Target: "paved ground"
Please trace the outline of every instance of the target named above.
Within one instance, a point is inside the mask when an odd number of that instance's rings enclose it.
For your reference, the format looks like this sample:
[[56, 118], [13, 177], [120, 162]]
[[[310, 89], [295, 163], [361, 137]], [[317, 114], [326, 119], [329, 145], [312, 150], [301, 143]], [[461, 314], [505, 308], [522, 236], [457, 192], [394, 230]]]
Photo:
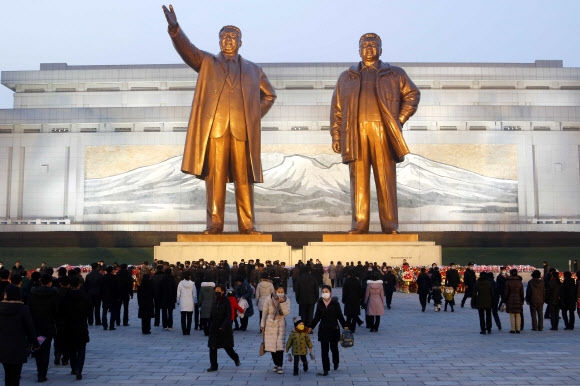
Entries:
[[[221, 349], [219, 353], [220, 370], [215, 373], [204, 372], [209, 365], [207, 340], [200, 331], [192, 331], [192, 336], [182, 336], [179, 325], [178, 312], [174, 312], [175, 323], [173, 331], [163, 331], [160, 327], [154, 328], [152, 335], [141, 335], [135, 299], [131, 302], [130, 327], [118, 327], [116, 331], [105, 331], [98, 327], [90, 327], [90, 339], [82, 381], [76, 381], [67, 367], [50, 365], [47, 385], [82, 384], [115, 385], [140, 384], [163, 385], [229, 385], [295, 384], [306, 385], [324, 384], [427, 385], [513, 385], [526, 384], [549, 385], [580, 384], [580, 327], [574, 331], [549, 331], [549, 322], [543, 332], [530, 331], [531, 323], [526, 311], [525, 330], [519, 335], [509, 333], [509, 314], [500, 313], [504, 330], [494, 329], [492, 335], [480, 335], [476, 310], [456, 307], [455, 312], [433, 312], [432, 306], [422, 314], [416, 294], [395, 293], [392, 310], [387, 310], [378, 333], [370, 333], [365, 327], [356, 331], [354, 348], [340, 349], [340, 368], [326, 377], [315, 376], [321, 369], [319, 343], [315, 342], [316, 361], [310, 365], [310, 371], [293, 377], [290, 365], [285, 368], [285, 375], [271, 373], [272, 362], [268, 353], [262, 357], [258, 356], [260, 338], [257, 317], [251, 317], [248, 331], [235, 333], [235, 348], [241, 358], [241, 366], [237, 368]], [[30, 360], [23, 368], [21, 385], [36, 385], [36, 372], [34, 362]], [[297, 315], [297, 305], [292, 303], [292, 315]], [[334, 295], [340, 296], [340, 289], [336, 289]], [[463, 295], [457, 295], [457, 304]]]

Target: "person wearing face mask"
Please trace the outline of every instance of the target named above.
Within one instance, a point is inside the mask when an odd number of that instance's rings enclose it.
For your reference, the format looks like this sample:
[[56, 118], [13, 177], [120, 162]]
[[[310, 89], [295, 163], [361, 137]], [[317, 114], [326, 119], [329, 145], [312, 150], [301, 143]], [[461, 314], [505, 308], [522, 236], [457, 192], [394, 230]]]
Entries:
[[219, 348], [223, 348], [231, 359], [233, 360], [236, 366], [240, 366], [240, 360], [238, 355], [234, 350], [234, 338], [232, 329], [231, 312], [231, 306], [229, 301], [225, 295], [225, 285], [217, 284], [214, 290], [214, 300], [211, 309], [209, 323], [209, 332], [208, 345], [210, 353], [210, 368], [207, 369], [207, 372], [214, 372], [218, 370], [217, 351]]
[[338, 343], [340, 339], [340, 327], [348, 331], [348, 327], [344, 318], [338, 299], [332, 297], [332, 288], [325, 284], [322, 288], [322, 296], [316, 304], [316, 309], [314, 318], [309, 326], [309, 333], [320, 323], [318, 330], [318, 340], [321, 345], [321, 353], [323, 368], [323, 372], [318, 375], [328, 376], [330, 369], [329, 349], [332, 353], [332, 359], [335, 371], [339, 368], [339, 360]]
[[265, 301], [262, 310], [262, 318], [260, 324], [263, 334], [265, 351], [271, 352], [272, 358], [274, 365], [273, 371], [283, 375], [283, 357], [285, 345], [284, 344], [286, 325], [285, 317], [290, 313], [290, 302], [287, 298], [282, 286], [277, 288], [275, 293], [271, 295], [269, 299]]
[[292, 353], [294, 364], [294, 368], [293, 375], [296, 376], [299, 374], [299, 361], [301, 360], [303, 364], [303, 372], [309, 371], [308, 370], [307, 354], [309, 350], [312, 357], [313, 346], [308, 333], [308, 329], [306, 329], [302, 320], [298, 318], [295, 318], [294, 324], [295, 328], [291, 333], [286, 344], [286, 353], [292, 348]]

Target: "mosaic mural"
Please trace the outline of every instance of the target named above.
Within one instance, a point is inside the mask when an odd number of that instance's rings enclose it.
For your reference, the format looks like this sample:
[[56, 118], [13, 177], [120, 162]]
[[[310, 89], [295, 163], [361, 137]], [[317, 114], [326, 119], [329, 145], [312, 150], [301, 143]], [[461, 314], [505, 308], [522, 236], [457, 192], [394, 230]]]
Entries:
[[[399, 211], [400, 223], [470, 221], [493, 222], [517, 217], [518, 210], [517, 158], [515, 145], [422, 145], [417, 147], [424, 155], [414, 153], [407, 156], [404, 162], [397, 166]], [[205, 223], [205, 182], [180, 172], [182, 146], [123, 146], [119, 147], [86, 147], [84, 222], [162, 222]], [[297, 223], [340, 221], [350, 221], [350, 192], [347, 166], [342, 164], [338, 155], [326, 153], [292, 154], [287, 152], [263, 151], [264, 184], [255, 184], [255, 206], [257, 221]], [[226, 204], [227, 220], [235, 221], [235, 204], [233, 194], [233, 184], [228, 184], [228, 196]], [[377, 212], [373, 187], [372, 212]]]

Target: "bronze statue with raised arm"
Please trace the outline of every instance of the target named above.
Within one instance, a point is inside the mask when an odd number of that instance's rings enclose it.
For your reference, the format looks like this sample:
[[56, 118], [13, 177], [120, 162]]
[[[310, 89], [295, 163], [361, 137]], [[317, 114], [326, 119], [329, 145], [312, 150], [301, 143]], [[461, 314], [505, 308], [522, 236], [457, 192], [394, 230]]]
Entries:
[[218, 234], [223, 233], [225, 208], [226, 182], [233, 182], [234, 186], [239, 232], [246, 234], [261, 234], [254, 227], [254, 205], [253, 184], [263, 182], [263, 175], [261, 163], [261, 119], [270, 109], [276, 98], [276, 93], [261, 67], [241, 57], [237, 52], [242, 44], [242, 35], [240, 29], [234, 26], [224, 26], [219, 33], [220, 54], [215, 55], [201, 50], [192, 44], [179, 25], [172, 5], [163, 8], [168, 24], [168, 31], [175, 48], [185, 63], [198, 73], [198, 78], [189, 121], [181, 171], [205, 180], [207, 213], [206, 218], [207, 227], [203, 234]]
[[409, 150], [402, 135], [402, 126], [417, 110], [421, 92], [402, 69], [379, 60], [382, 50], [382, 41], [376, 33], [366, 33], [359, 39], [359, 53], [362, 61], [354, 65], [340, 75], [332, 97], [330, 120], [333, 152], [341, 153], [343, 163], [348, 164], [350, 177], [352, 212], [352, 229], [347, 233], [354, 234], [363, 234], [369, 232], [370, 210], [370, 167], [373, 171], [377, 194], [381, 228], [383, 233], [398, 233], [398, 215], [396, 181], [396, 163], [402, 162]]

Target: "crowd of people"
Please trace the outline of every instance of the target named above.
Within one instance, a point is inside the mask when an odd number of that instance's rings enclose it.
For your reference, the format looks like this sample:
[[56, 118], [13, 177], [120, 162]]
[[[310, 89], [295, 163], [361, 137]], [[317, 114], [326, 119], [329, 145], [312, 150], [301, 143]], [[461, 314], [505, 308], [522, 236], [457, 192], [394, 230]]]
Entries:
[[[151, 334], [152, 326], [162, 326], [165, 331], [173, 330], [173, 310], [180, 309], [182, 335], [190, 335], [192, 328], [203, 331], [208, 340], [210, 372], [218, 371], [218, 349], [223, 348], [236, 365], [240, 367], [240, 358], [234, 349], [234, 331], [246, 331], [256, 308], [264, 351], [271, 353], [274, 373], [284, 374], [284, 350], [294, 363], [293, 374], [298, 375], [300, 361], [303, 371], [308, 371], [307, 354], [313, 347], [310, 335], [317, 326], [322, 364], [321, 376], [329, 375], [331, 358], [334, 371], [339, 368], [338, 346], [342, 330], [354, 331], [364, 323], [370, 332], [378, 332], [382, 315], [391, 307], [393, 294], [396, 290], [397, 278], [391, 266], [365, 263], [330, 264], [325, 270], [320, 261], [300, 262], [292, 268], [286, 268], [284, 263], [252, 261], [229, 264], [226, 260], [218, 262], [201, 260], [174, 264], [159, 261], [130, 268], [126, 264], [106, 266], [103, 262], [91, 264], [91, 271], [84, 278], [79, 269], [58, 268], [57, 272], [45, 265], [30, 273], [17, 261], [11, 271], [0, 265], [0, 338], [0, 360], [4, 366], [6, 385], [18, 384], [23, 364], [31, 354], [36, 362], [38, 382], [46, 382], [52, 343], [55, 365], [70, 365], [72, 375], [81, 380], [90, 326], [100, 326], [105, 330], [113, 331], [120, 325], [129, 326], [129, 304], [136, 291], [142, 334]], [[466, 303], [479, 311], [480, 334], [492, 334], [492, 316], [498, 330], [502, 329], [498, 312], [505, 310], [510, 316], [510, 333], [519, 334], [523, 329], [524, 304], [529, 305], [533, 331], [542, 331], [544, 319], [550, 319], [551, 330], [558, 330], [559, 320], [563, 319], [565, 330], [574, 330], [575, 310], [580, 315], [580, 287], [569, 271], [563, 273], [563, 282], [558, 271], [544, 263], [544, 272], [534, 270], [525, 290], [518, 270], [502, 268], [496, 278], [492, 272], [479, 272], [479, 278], [470, 262], [461, 279], [454, 263], [449, 264], [443, 279], [437, 265], [421, 269], [416, 281], [421, 311], [425, 312], [428, 303], [433, 301], [434, 310], [455, 311], [455, 295], [461, 282], [465, 289], [460, 305], [464, 308]], [[290, 277], [299, 313], [288, 329], [286, 319], [292, 312], [287, 292]], [[332, 296], [334, 287], [342, 287], [342, 299]], [[324, 271], [328, 272], [329, 286], [323, 279]], [[364, 310], [365, 320], [360, 319]]]
[[54, 341], [54, 365], [70, 365], [72, 373], [79, 381], [82, 377], [86, 350], [86, 345], [89, 341], [88, 318], [90, 300], [84, 286], [85, 282], [79, 270], [59, 269], [57, 278], [53, 276], [54, 272], [52, 268], [45, 267], [30, 274], [17, 262], [11, 271], [0, 269], [0, 312], [0, 360], [4, 368], [6, 385], [18, 385], [23, 364], [31, 354], [34, 358], [36, 363], [38, 382], [46, 382], [52, 344]]

